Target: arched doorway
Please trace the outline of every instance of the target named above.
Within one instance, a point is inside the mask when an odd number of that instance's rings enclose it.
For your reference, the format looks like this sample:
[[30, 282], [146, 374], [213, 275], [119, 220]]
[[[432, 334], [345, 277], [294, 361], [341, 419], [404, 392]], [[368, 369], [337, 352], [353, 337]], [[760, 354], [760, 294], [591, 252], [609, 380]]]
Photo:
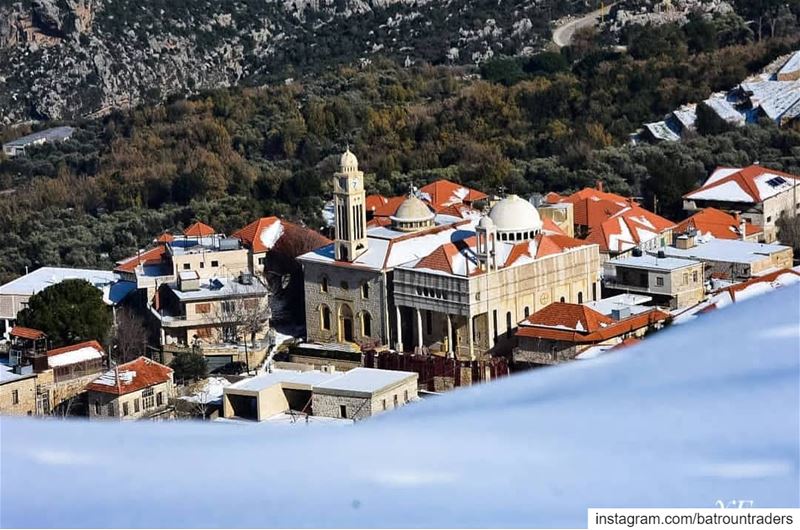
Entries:
[[339, 309], [339, 342], [353, 342], [354, 338], [353, 313], [351, 308], [347, 304], [342, 304]]

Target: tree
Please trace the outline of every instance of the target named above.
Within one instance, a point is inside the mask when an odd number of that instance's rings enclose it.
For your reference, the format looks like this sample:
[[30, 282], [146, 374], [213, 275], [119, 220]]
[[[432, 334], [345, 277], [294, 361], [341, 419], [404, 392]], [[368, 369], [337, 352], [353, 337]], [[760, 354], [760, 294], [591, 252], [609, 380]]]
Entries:
[[795, 258], [800, 257], [800, 216], [782, 215], [777, 221], [778, 235], [780, 242], [793, 248]]
[[208, 369], [206, 360], [203, 355], [192, 350], [177, 353], [169, 365], [174, 371], [175, 378], [180, 382], [184, 382], [190, 380], [195, 381], [205, 378], [208, 373]]
[[112, 324], [111, 310], [103, 301], [101, 291], [85, 280], [74, 280], [66, 280], [51, 286], [32, 296], [29, 300], [27, 308], [20, 312], [18, 319], [20, 325], [41, 330], [47, 334], [52, 347], [59, 347], [93, 339], [105, 344]]
[[[255, 298], [251, 295], [246, 297], [246, 287], [234, 280], [229, 280], [234, 296], [215, 307], [212, 315], [212, 319], [219, 329], [220, 338], [224, 335], [227, 330], [232, 330], [237, 341], [241, 341], [245, 348], [246, 363], [248, 373], [250, 368], [248, 345], [248, 337], [250, 341], [249, 347], [251, 351], [255, 346], [255, 338], [267, 325], [271, 314], [266, 295], [261, 298]], [[259, 278], [253, 278], [254, 284], [260, 284]]]
[[122, 308], [116, 314], [117, 319], [114, 340], [115, 351], [118, 363], [124, 363], [134, 359], [141, 355], [145, 355], [145, 350], [148, 338], [148, 333], [143, 319], [130, 308]]

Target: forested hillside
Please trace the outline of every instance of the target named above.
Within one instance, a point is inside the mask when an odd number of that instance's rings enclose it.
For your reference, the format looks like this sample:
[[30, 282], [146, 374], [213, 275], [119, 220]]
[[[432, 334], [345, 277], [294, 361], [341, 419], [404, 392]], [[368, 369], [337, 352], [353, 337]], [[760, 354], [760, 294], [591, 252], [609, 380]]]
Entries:
[[683, 143], [633, 147], [625, 145], [629, 132], [683, 103], [704, 98], [712, 91], [728, 88], [780, 55], [800, 46], [800, 37], [719, 42], [700, 49], [690, 47], [686, 28], [669, 25], [632, 35], [628, 53], [609, 52], [601, 44], [602, 35], [588, 38], [561, 53], [542, 53], [527, 57], [497, 58], [483, 65], [480, 77], [461, 67], [418, 65], [407, 67], [385, 58], [361, 68], [342, 66], [318, 76], [256, 88], [221, 89], [161, 105], [116, 112], [104, 119], [77, 122], [79, 130], [70, 142], [34, 149], [29, 157], [0, 160], [0, 228], [4, 234], [4, 251], [0, 256], [0, 274], [7, 277], [44, 264], [103, 267], [145, 245], [155, 233], [199, 218], [228, 233], [262, 214], [279, 215], [318, 227], [338, 153], [349, 143], [366, 170], [368, 191], [393, 194], [438, 178], [448, 178], [492, 192], [502, 188], [522, 194], [538, 191], [570, 191], [603, 180], [609, 189], [640, 196], [648, 207], [658, 198], [659, 214], [680, 218], [680, 197], [719, 164], [738, 165], [757, 162], [800, 173], [800, 131], [779, 129], [768, 123], [716, 135], [700, 136]]

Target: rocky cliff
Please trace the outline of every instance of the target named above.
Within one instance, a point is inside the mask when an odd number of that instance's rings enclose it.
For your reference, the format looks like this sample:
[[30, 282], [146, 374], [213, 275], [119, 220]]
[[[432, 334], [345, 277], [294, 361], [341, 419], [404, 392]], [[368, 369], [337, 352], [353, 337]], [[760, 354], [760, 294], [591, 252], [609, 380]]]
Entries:
[[475, 63], [497, 54], [525, 53], [542, 47], [549, 37], [549, 21], [571, 10], [584, 10], [589, 2], [558, 2], [543, 0], [271, 0], [256, 2], [213, 0], [26, 0], [14, 2], [0, 0], [0, 125], [31, 119], [60, 119], [99, 114], [116, 107], [240, 83], [253, 83], [298, 76], [338, 63], [363, 63], [380, 54], [404, 61]]

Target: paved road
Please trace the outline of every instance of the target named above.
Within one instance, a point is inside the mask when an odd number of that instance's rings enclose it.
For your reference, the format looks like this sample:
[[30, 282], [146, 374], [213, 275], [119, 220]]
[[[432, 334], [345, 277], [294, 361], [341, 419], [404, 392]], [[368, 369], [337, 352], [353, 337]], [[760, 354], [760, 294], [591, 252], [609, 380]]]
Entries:
[[604, 8], [597, 10], [577, 19], [568, 22], [555, 29], [553, 33], [553, 41], [559, 47], [564, 47], [569, 45], [576, 31], [580, 29], [592, 26], [597, 24], [601, 16], [608, 13], [610, 9], [616, 2], [610, 4]]

